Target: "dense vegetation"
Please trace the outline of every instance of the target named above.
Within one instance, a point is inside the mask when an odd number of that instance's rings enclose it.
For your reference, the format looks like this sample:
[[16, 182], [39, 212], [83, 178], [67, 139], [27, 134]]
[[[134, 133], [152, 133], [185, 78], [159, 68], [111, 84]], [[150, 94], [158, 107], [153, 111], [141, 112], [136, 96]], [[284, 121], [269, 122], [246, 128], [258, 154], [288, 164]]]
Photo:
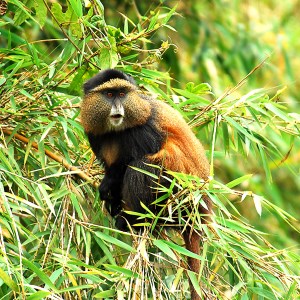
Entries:
[[[300, 117], [297, 74], [299, 67], [299, 5], [297, 1], [289, 0], [276, 5], [269, 1], [252, 2], [236, 1], [126, 1], [70, 0], [66, 1], [28, 0], [8, 0], [7, 9], [4, 1], [0, 1], [2, 16], [0, 22], [0, 249], [0, 299], [178, 299], [189, 299], [188, 276], [200, 293], [206, 293], [213, 299], [296, 299], [300, 294], [299, 222], [298, 218], [300, 185], [299, 179], [300, 159], [299, 125]], [[103, 170], [94, 159], [80, 123], [80, 107], [82, 83], [102, 69], [115, 67], [131, 74], [142, 88], [170, 104], [184, 115], [207, 150], [211, 165], [211, 181], [205, 185], [196, 178], [174, 173], [180, 193], [172, 196], [172, 190], [166, 190], [176, 201], [168, 208], [170, 212], [183, 208], [190, 199], [197, 204], [201, 203], [201, 193], [206, 192], [215, 204], [212, 224], [202, 225], [196, 211], [191, 217], [195, 226], [203, 231], [200, 277], [186, 271], [186, 257], [193, 254], [186, 251], [179, 235], [171, 230], [153, 230], [158, 217], [147, 213], [148, 223], [140, 224], [143, 230], [126, 233], [115, 230], [112, 220], [103, 209], [96, 187], [103, 176]]]

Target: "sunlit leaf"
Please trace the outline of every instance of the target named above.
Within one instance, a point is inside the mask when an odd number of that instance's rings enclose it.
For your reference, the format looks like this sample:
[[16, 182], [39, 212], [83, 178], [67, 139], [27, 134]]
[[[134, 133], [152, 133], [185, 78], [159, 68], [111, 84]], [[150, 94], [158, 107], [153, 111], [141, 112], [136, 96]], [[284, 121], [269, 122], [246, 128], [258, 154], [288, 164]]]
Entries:
[[169, 246], [164, 242], [166, 241], [160, 240], [155, 240], [154, 239], [153, 244], [157, 247], [164, 253], [170, 257], [174, 260], [177, 261], [177, 257], [176, 256]]
[[253, 198], [254, 204], [257, 212], [261, 217], [262, 209], [261, 200], [260, 196], [254, 195], [253, 194]]

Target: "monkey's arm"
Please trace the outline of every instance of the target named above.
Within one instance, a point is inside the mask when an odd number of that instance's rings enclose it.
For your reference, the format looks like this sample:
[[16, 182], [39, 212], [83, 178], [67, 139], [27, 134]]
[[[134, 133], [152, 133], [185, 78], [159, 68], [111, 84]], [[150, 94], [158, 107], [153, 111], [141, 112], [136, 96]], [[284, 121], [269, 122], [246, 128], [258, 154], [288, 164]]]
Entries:
[[[87, 135], [92, 149], [95, 154], [100, 162], [104, 163], [105, 169], [105, 175], [100, 184], [99, 191], [100, 195], [100, 199], [105, 202], [105, 206], [107, 210], [111, 215], [113, 217], [120, 213], [121, 209], [121, 192], [123, 179], [126, 168], [124, 165], [116, 163], [109, 165], [106, 162], [105, 157], [103, 157], [103, 150], [104, 140], [103, 136], [97, 136], [89, 132]], [[114, 152], [112, 148], [106, 147], [108, 155]], [[109, 143], [110, 146], [113, 143]]]
[[[195, 146], [193, 147], [185, 142], [186, 138], [186, 132], [182, 132], [181, 135], [175, 133], [168, 136], [161, 150], [154, 154], [147, 157], [151, 164], [156, 164], [160, 165], [165, 169], [177, 172], [181, 172], [187, 174], [195, 175], [205, 180], [209, 179], [208, 178], [209, 172], [209, 165], [201, 145], [195, 142]], [[211, 202], [209, 198], [204, 195], [203, 198], [206, 204], [207, 210], [204, 206], [200, 209], [202, 214], [209, 214], [211, 211]]]

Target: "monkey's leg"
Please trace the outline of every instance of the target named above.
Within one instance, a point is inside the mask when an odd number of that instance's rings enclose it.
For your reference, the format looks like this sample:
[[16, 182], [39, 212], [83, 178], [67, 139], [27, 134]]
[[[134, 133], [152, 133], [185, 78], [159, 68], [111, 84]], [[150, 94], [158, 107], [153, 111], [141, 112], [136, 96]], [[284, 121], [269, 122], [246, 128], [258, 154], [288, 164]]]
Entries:
[[[155, 189], [156, 185], [154, 181], [156, 180], [147, 174], [143, 173], [142, 169], [158, 176], [160, 173], [160, 169], [153, 167], [147, 165], [148, 161], [146, 160], [135, 160], [128, 166], [124, 175], [123, 185], [122, 190], [122, 206], [123, 210], [132, 211], [141, 213], [145, 212], [141, 204], [141, 202], [155, 212], [155, 206], [150, 207], [152, 202], [157, 198], [157, 194]], [[116, 225], [118, 228], [123, 230], [126, 229], [127, 222], [132, 225], [138, 222], [136, 216], [131, 215], [127, 214], [123, 211], [117, 218]], [[132, 167], [137, 168], [142, 170], [140, 171], [132, 168]]]

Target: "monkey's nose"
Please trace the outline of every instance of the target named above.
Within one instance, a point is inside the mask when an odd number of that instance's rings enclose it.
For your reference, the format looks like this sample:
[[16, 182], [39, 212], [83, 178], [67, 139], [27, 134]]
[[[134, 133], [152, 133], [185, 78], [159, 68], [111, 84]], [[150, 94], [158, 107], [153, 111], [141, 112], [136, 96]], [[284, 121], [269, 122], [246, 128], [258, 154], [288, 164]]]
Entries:
[[125, 113], [124, 108], [121, 101], [117, 100], [112, 104], [112, 105], [109, 117], [110, 117], [109, 119], [112, 126], [116, 127], [120, 126], [123, 122], [123, 120]]

